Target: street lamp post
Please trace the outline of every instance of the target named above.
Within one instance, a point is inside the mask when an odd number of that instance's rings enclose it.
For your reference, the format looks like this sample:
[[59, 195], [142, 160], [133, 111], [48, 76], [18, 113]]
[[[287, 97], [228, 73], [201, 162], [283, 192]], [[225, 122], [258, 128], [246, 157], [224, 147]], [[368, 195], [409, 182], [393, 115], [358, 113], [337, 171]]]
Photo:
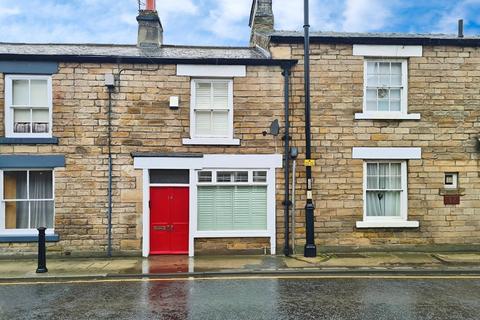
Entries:
[[304, 70], [305, 82], [304, 80], [305, 88], [305, 139], [306, 145], [305, 158], [307, 189], [307, 200], [305, 208], [306, 228], [306, 242], [304, 250], [304, 257], [316, 257], [316, 246], [314, 240], [314, 216], [313, 191], [312, 168], [315, 164], [313, 159], [311, 159], [311, 145], [310, 114], [310, 60], [309, 15], [309, 0], [304, 0]]

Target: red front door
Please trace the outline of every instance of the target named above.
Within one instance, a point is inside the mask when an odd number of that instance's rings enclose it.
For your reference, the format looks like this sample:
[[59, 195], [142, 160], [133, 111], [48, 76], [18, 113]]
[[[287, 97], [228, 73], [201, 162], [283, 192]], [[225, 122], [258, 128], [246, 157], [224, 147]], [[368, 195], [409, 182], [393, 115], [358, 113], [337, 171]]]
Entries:
[[189, 187], [150, 187], [150, 254], [188, 254], [189, 220]]

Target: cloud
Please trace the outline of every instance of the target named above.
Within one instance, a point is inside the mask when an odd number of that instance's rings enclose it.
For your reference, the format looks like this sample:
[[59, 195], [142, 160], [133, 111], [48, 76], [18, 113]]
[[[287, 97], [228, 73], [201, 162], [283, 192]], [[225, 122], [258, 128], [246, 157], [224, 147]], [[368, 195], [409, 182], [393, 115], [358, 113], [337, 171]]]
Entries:
[[167, 1], [157, 1], [157, 11], [161, 13], [162, 15], [166, 17], [172, 14], [174, 15], [185, 14], [192, 15], [198, 13], [200, 9], [197, 5], [195, 5], [193, 0], [181, 0]]
[[453, 6], [444, 12], [437, 21], [438, 21], [434, 26], [434, 31], [436, 32], [453, 34], [457, 32], [457, 25], [459, 19], [464, 19], [466, 27], [470, 24], [476, 25], [480, 25], [480, 0], [462, 0], [454, 3]]
[[12, 16], [20, 14], [20, 10], [18, 7], [14, 7], [12, 8], [0, 6], [0, 18], [7, 16]]
[[[342, 7], [343, 1], [317, 0], [315, 1], [310, 1], [310, 24], [313, 30], [338, 30], [339, 28], [338, 14]], [[304, 7], [302, 1], [282, 0], [274, 0], [273, 5], [276, 29], [283, 30], [302, 30], [304, 23]]]
[[395, 1], [371, 0], [346, 0], [343, 16], [344, 20], [342, 24], [342, 30], [353, 32], [362, 32], [380, 30], [388, 23], [392, 17], [391, 6]]
[[[138, 0], [0, 0], [0, 41], [9, 42], [52, 42], [56, 43], [75, 42], [112, 43], [136, 43], [137, 27], [136, 17], [138, 8]], [[352, 31], [447, 32], [452, 33], [456, 32], [457, 19], [464, 18], [466, 23], [466, 34], [476, 33], [480, 32], [480, 0], [437, 0], [433, 1], [421, 0], [412, 1], [390, 0], [310, 0], [312, 30], [329, 31]], [[164, 29], [165, 43], [178, 44], [213, 45], [248, 45], [250, 31], [248, 25], [248, 21], [252, 0], [157, 0], [157, 6]], [[276, 30], [303, 30], [303, 0], [273, 0]]]
[[210, 9], [206, 18], [202, 22], [203, 28], [220, 38], [229, 39], [237, 39], [241, 37], [248, 39], [248, 33], [249, 31], [247, 23], [250, 12], [249, 2], [251, 4], [250, 0], [237, 0], [233, 1], [225, 0], [215, 0], [210, 3]]

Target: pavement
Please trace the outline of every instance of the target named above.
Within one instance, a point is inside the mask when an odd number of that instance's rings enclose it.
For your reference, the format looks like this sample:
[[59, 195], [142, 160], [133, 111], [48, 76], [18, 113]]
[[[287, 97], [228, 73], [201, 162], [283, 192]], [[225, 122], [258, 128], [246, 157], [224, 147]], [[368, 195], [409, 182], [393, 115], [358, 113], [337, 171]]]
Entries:
[[99, 258], [76, 258], [72, 257], [56, 258], [47, 258], [48, 273], [36, 274], [37, 261], [33, 259], [0, 259], [0, 281], [15, 280], [73, 278], [142, 277], [168, 276], [172, 277], [265, 274], [293, 274], [300, 273], [304, 274], [375, 273], [446, 274], [473, 274], [480, 275], [480, 253], [420, 253], [416, 252], [376, 253], [347, 253], [323, 254], [314, 258], [306, 258], [298, 255], [289, 257], [281, 256], [200, 256], [192, 258], [185, 256], [154, 256], [149, 258], [131, 257]]

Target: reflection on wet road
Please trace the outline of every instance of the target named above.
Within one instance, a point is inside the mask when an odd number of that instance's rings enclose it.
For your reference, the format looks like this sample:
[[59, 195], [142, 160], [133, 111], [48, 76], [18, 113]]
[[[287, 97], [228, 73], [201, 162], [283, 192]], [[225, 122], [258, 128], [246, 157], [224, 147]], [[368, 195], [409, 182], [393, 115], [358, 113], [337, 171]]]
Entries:
[[240, 279], [140, 281], [65, 283], [0, 285], [0, 319], [230, 319], [416, 319], [480, 319], [480, 280], [476, 279], [288, 279], [265, 278], [261, 279]]

